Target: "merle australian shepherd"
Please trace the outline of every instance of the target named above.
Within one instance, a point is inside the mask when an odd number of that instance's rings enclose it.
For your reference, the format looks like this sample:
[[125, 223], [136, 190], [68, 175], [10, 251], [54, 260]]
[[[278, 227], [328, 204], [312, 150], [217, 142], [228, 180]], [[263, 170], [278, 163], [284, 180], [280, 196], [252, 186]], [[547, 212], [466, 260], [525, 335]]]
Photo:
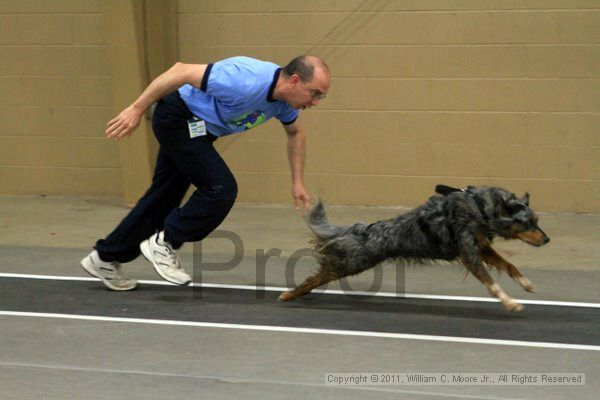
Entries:
[[529, 280], [523, 276], [515, 266], [501, 257], [490, 245], [494, 238], [519, 239], [533, 246], [541, 246], [549, 242], [549, 238], [538, 226], [538, 218], [529, 206], [529, 194], [519, 198], [514, 194], [498, 187], [468, 187], [460, 190], [439, 184], [436, 188], [437, 195], [432, 196], [425, 204], [395, 218], [370, 224], [358, 223], [348, 227], [335, 226], [328, 222], [322, 201], [311, 209], [306, 218], [309, 226], [315, 236], [314, 243], [319, 267], [318, 271], [293, 290], [280, 294], [279, 301], [291, 301], [328, 282], [359, 273], [388, 260], [421, 262], [435, 260], [460, 261], [509, 311], [519, 311], [524, 307], [512, 298], [496, 283], [487, 271], [486, 266], [493, 267], [506, 273], [527, 291], [532, 292], [536, 289]]

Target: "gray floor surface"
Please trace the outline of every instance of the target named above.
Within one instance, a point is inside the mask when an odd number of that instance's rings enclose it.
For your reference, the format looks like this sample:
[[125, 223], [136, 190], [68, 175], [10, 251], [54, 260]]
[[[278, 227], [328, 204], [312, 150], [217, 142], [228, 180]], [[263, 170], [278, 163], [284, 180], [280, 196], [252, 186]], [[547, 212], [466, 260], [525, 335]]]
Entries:
[[[268, 291], [265, 299], [255, 300], [258, 293], [249, 289], [208, 289], [201, 298], [195, 298], [191, 289], [143, 283], [137, 291], [115, 294], [94, 281], [42, 279], [38, 276], [85, 278], [78, 264], [97, 239], [107, 234], [127, 211], [116, 200], [49, 197], [4, 197], [0, 197], [0, 283], [6, 287], [0, 294], [0, 398], [5, 399], [182, 399], [186, 398], [247, 399], [372, 399], [596, 399], [600, 390], [600, 346], [595, 328], [600, 316], [600, 308], [528, 305], [520, 315], [506, 314], [499, 304], [451, 300], [409, 300], [374, 297], [364, 301], [348, 295], [311, 295], [290, 306], [270, 301], [277, 293]], [[308, 233], [300, 217], [288, 206], [238, 204], [219, 230], [240, 239], [244, 250], [226, 238], [207, 238], [202, 245], [187, 245], [182, 255], [187, 269], [205, 284], [265, 286], [281, 288], [300, 282], [315, 265], [306, 253]], [[519, 299], [600, 304], [600, 215], [541, 214], [540, 224], [553, 240], [547, 247], [533, 248], [520, 243], [498, 242], [495, 247], [537, 285], [537, 293], [525, 293], [506, 276], [496, 278], [508, 293]], [[389, 293], [489, 297], [485, 289], [457, 265], [443, 264], [397, 268], [391, 264], [349, 280], [344, 290], [364, 290]], [[383, 385], [339, 386], [326, 384], [327, 373], [497, 373], [584, 373], [586, 385]], [[522, 326], [532, 344], [446, 342], [422, 337], [415, 339], [334, 334], [326, 330], [336, 326], [368, 332], [419, 332], [424, 333], [448, 320], [446, 335], [453, 336], [460, 329], [472, 330], [475, 338], [492, 324], [502, 339], [510, 338], [516, 328]], [[329, 207], [330, 220], [342, 224], [388, 218], [406, 210], [401, 208]], [[142, 258], [123, 266], [128, 275], [137, 279], [160, 281], [149, 265]], [[257, 330], [248, 325], [280, 326], [287, 324], [326, 329], [322, 332]], [[552, 343], [592, 344], [593, 349], [534, 347], [548, 337]], [[110, 316], [109, 310], [118, 311], [121, 317], [140, 317], [160, 323], [137, 322], [124, 319], [84, 319], [79, 316]], [[188, 321], [219, 321], [222, 325], [175, 325]], [[9, 314], [24, 309], [38, 314]], [[239, 261], [231, 262], [232, 254], [240, 255]], [[340, 289], [339, 282], [328, 288]], [[540, 312], [552, 319], [538, 317]]]

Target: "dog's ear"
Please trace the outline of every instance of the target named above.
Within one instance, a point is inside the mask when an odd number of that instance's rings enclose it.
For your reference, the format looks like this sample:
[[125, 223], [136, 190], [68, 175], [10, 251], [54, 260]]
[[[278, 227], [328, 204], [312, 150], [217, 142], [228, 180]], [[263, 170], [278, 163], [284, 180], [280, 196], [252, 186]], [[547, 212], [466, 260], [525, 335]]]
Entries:
[[526, 192], [522, 198], [520, 200], [522, 203], [529, 207], [529, 200], [530, 196], [528, 192]]
[[517, 212], [525, 207], [524, 203], [512, 193], [504, 191], [496, 191], [494, 194], [494, 199], [496, 215], [504, 214], [502, 213], [507, 212], [512, 214]]

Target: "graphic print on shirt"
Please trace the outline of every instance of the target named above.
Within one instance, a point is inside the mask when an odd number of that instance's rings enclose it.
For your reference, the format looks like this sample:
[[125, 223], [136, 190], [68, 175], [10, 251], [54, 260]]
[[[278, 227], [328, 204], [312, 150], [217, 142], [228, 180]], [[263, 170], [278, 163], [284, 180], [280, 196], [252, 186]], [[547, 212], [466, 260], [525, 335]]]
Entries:
[[265, 121], [265, 113], [260, 110], [247, 114], [238, 118], [238, 119], [229, 122], [236, 127], [243, 127], [247, 130], [255, 127], [261, 124]]

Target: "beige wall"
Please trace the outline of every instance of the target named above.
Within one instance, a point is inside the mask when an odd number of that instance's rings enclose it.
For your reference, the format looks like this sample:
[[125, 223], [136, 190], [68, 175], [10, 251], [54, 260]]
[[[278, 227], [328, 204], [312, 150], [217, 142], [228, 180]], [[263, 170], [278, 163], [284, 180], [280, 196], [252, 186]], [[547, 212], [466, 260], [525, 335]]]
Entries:
[[149, 114], [141, 122], [136, 134], [130, 139], [115, 143], [104, 138], [106, 122], [134, 100], [150, 81], [176, 60], [175, 24], [176, 18], [175, 0], [106, 0], [90, 1], [69, 0], [53, 1], [0, 1], [0, 141], [0, 194], [34, 194], [122, 196], [126, 205], [132, 205], [146, 189], [150, 181], [157, 145], [149, 126]]
[[[437, 183], [499, 185], [517, 192], [531, 191], [533, 204], [540, 210], [600, 212], [600, 150], [600, 4], [596, 1], [318, 1], [202, 2], [179, 0], [179, 46], [181, 59], [190, 62], [208, 62], [239, 53], [284, 63], [296, 55], [309, 51], [325, 57], [335, 75], [329, 97], [315, 110], [304, 112], [301, 118], [309, 133], [306, 178], [310, 191], [332, 203], [380, 205], [417, 205], [428, 197]], [[241, 201], [289, 201], [289, 178], [284, 149], [284, 136], [276, 121], [255, 131], [223, 140], [219, 147], [239, 178]]]
[[108, 70], [105, 40], [105, 24], [100, 1], [0, 1], [0, 194], [120, 195], [122, 191], [118, 155], [115, 145], [102, 138], [103, 126], [112, 113], [111, 80]]
[[[552, 0], [427, 1], [339, 0], [328, 1], [248, 0], [209, 1], [179, 0], [177, 4], [177, 50], [181, 61], [203, 63], [241, 54], [285, 64], [291, 57], [308, 51], [326, 58], [335, 76], [329, 97], [316, 109], [303, 113], [301, 119], [309, 134], [306, 179], [309, 190], [332, 204], [417, 205], [428, 197], [437, 183], [498, 185], [517, 192], [530, 191], [534, 208], [547, 211], [600, 212], [600, 5], [598, 1]], [[103, 125], [112, 113], [110, 68], [104, 35], [107, 30], [102, 4], [76, 1], [0, 2], [0, 111], [1, 115], [0, 138], [0, 193], [121, 194], [121, 164], [116, 145], [102, 138]], [[277, 121], [273, 121], [250, 132], [219, 140], [218, 147], [238, 177], [241, 201], [290, 202], [290, 179], [285, 152], [285, 136]]]

